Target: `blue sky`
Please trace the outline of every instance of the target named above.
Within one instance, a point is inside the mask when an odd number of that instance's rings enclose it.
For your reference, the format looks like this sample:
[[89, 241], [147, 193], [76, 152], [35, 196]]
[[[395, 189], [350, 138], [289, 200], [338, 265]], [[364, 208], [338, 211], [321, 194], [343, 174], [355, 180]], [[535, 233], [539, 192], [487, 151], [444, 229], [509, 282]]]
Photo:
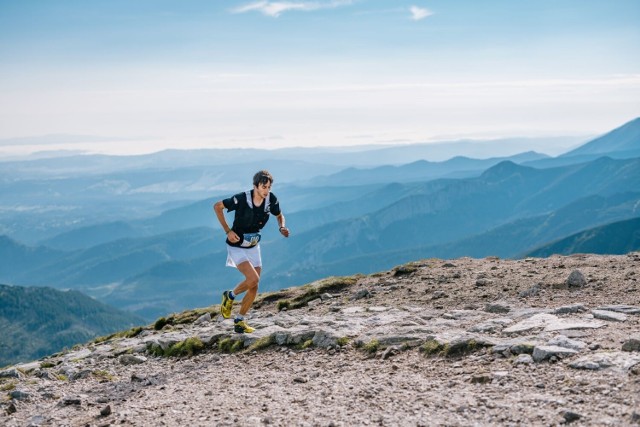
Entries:
[[484, 138], [518, 136], [591, 135], [603, 133], [640, 115], [640, 1], [617, 0], [468, 1], [464, 0], [405, 1], [353, 0], [300, 1], [146, 0], [0, 0], [0, 155], [55, 148], [128, 153], [153, 151], [169, 147], [266, 147], [407, 143], [463, 138]]

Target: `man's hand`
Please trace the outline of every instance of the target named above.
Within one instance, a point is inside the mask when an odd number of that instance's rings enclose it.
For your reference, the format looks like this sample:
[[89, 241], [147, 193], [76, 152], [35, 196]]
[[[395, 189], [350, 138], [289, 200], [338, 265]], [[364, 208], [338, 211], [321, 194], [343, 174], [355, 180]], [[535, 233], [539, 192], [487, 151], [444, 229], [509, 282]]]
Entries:
[[240, 239], [236, 232], [232, 230], [231, 229], [227, 235], [228, 240], [232, 243], [236, 243], [240, 241]]
[[285, 237], [289, 237], [290, 232], [288, 228], [284, 227], [280, 227], [279, 232]]

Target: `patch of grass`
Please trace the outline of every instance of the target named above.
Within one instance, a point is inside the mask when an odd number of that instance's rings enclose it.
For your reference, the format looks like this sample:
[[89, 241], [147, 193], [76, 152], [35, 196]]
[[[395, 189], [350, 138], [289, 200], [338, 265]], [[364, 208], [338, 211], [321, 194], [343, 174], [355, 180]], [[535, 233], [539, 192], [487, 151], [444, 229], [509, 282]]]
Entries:
[[40, 363], [40, 368], [43, 369], [53, 368], [54, 367], [61, 362], [56, 363], [45, 361], [44, 361]]
[[13, 381], [11, 381], [5, 384], [1, 385], [0, 386], [0, 391], [9, 391], [14, 390], [17, 384], [17, 382]]
[[349, 343], [350, 339], [347, 337], [340, 337], [339, 339], [338, 337], [337, 343], [340, 347], [344, 347], [345, 346]]
[[56, 374], [58, 375], [54, 375], [54, 376], [57, 380], [66, 382], [68, 381], [68, 377], [66, 375], [62, 374]]
[[418, 270], [418, 266], [414, 263], [408, 263], [403, 265], [395, 267], [393, 270], [393, 275], [396, 276], [409, 275], [414, 273]]
[[238, 352], [244, 348], [244, 344], [243, 341], [239, 340], [236, 340], [231, 347], [231, 353], [235, 353]]
[[300, 344], [300, 349], [304, 350], [305, 349], [309, 348], [313, 346], [313, 340], [311, 339], [309, 339]]
[[435, 355], [440, 353], [444, 349], [444, 345], [443, 345], [435, 339], [432, 339], [427, 341], [420, 347], [420, 351], [421, 351], [427, 355]]
[[96, 370], [92, 372], [93, 376], [100, 380], [104, 380], [110, 382], [114, 381], [116, 379], [115, 378], [112, 374], [105, 370]]
[[220, 340], [218, 343], [218, 347], [219, 351], [227, 353], [235, 353], [243, 349], [244, 345], [242, 340], [237, 340], [230, 337]]
[[285, 308], [288, 310], [293, 309], [297, 309], [306, 306], [308, 302], [317, 298], [326, 293], [338, 292], [348, 287], [355, 285], [360, 277], [364, 277], [361, 275], [353, 275], [355, 276], [337, 277], [331, 277], [309, 284], [305, 285], [300, 288], [303, 292], [289, 299], [282, 300], [278, 301], [277, 306], [278, 310], [280, 311]]
[[249, 346], [246, 351], [249, 352], [262, 350], [274, 344], [275, 344], [275, 335], [270, 335], [259, 339]]
[[421, 347], [420, 350], [427, 355], [438, 355], [446, 357], [456, 357], [472, 353], [485, 346], [473, 339], [463, 339], [448, 343], [443, 344], [434, 339], [425, 342]]
[[289, 300], [281, 300], [277, 302], [276, 307], [278, 311], [283, 311], [281, 310], [287, 309], [288, 310], [291, 306], [291, 301]]
[[370, 354], [376, 353], [379, 349], [380, 348], [380, 344], [378, 340], [376, 339], [372, 339], [372, 340], [362, 346], [362, 349], [366, 352]]
[[218, 349], [222, 352], [230, 352], [231, 347], [234, 341], [230, 338], [225, 338], [218, 341]]
[[124, 333], [124, 337], [128, 338], [132, 338], [135, 337], [141, 333], [144, 329], [143, 327], [134, 327]]
[[443, 355], [446, 357], [455, 357], [471, 353], [475, 351], [479, 348], [477, 341], [472, 339], [470, 340], [463, 340], [456, 342], [447, 344], [443, 350]]
[[271, 292], [260, 295], [256, 300], [256, 303], [268, 303], [280, 300], [280, 299], [285, 298], [289, 296], [289, 292], [285, 291], [274, 291], [276, 292]]
[[203, 342], [199, 338], [195, 337], [190, 337], [185, 340], [172, 345], [164, 351], [164, 356], [169, 357], [190, 357], [202, 351], [205, 347]]
[[138, 327], [134, 327], [128, 330], [127, 330], [96, 338], [91, 343], [98, 344], [103, 343], [115, 338], [132, 338], [138, 335], [146, 328], [139, 326]]
[[205, 308], [196, 308], [196, 309], [185, 311], [181, 313], [173, 314], [175, 315], [170, 316], [171, 323], [172, 325], [185, 324], [189, 324], [195, 322], [198, 318], [207, 313], [212, 313], [211, 309]]

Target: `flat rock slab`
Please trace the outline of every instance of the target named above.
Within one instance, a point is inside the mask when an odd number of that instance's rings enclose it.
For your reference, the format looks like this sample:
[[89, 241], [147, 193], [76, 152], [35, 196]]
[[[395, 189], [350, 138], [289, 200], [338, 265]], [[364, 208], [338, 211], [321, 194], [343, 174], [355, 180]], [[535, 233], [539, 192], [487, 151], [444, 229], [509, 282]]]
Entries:
[[627, 320], [627, 315], [621, 312], [610, 311], [606, 310], [592, 310], [593, 316], [597, 319], [611, 321], [623, 322]]
[[629, 305], [605, 305], [607, 306], [603, 306], [596, 308], [599, 310], [604, 310], [618, 312], [628, 314], [640, 314], [640, 307], [633, 306]]
[[578, 351], [564, 347], [556, 346], [550, 345], [552, 346], [536, 346], [533, 351], [532, 357], [535, 362], [540, 362], [549, 359], [554, 356], [560, 359], [577, 354]]
[[609, 352], [599, 352], [581, 357], [578, 359], [571, 362], [568, 366], [577, 369], [597, 370], [607, 368], [616, 368], [620, 370], [627, 371], [640, 363], [640, 354], [619, 351]]
[[560, 318], [554, 315], [545, 313], [540, 313], [504, 329], [502, 333], [511, 334], [526, 332], [536, 329], [543, 329], [548, 332], [554, 331], [578, 329], [595, 329], [603, 327], [604, 323], [595, 321], [566, 318]]

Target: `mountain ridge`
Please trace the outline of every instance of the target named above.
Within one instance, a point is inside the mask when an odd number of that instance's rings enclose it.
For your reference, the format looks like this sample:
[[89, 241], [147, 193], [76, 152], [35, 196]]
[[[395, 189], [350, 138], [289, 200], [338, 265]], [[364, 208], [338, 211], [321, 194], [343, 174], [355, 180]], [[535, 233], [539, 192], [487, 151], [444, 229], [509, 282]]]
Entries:
[[[580, 255], [504, 260], [497, 258], [421, 259], [367, 276], [328, 277], [304, 286], [260, 294], [247, 319], [257, 330], [251, 334], [234, 334], [232, 321], [218, 318], [218, 304], [160, 317], [152, 324], [111, 334], [40, 360], [0, 369], [5, 399], [0, 400], [0, 424], [12, 427], [31, 423], [81, 425], [92, 424], [167, 425], [283, 425], [315, 423], [325, 425], [384, 425], [528, 424], [632, 425], [640, 418], [636, 405], [640, 370], [640, 297], [636, 277], [640, 252], [619, 256]], [[236, 412], [228, 409], [249, 396], [261, 402]], [[247, 384], [251, 389], [229, 385]]]

